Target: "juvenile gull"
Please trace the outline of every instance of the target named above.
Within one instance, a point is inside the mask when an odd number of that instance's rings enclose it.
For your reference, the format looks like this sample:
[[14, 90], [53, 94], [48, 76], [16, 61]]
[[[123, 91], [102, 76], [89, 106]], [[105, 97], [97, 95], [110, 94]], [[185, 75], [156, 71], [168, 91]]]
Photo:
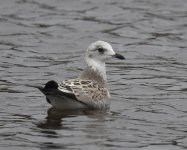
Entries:
[[86, 54], [86, 66], [83, 72], [78, 78], [74, 79], [65, 80], [61, 83], [58, 83], [54, 81], [50, 81], [46, 83], [45, 87], [38, 87], [41, 92], [46, 96], [47, 102], [51, 104], [53, 106], [58, 109], [66, 110], [71, 109], [107, 109], [109, 106], [110, 98], [110, 94], [107, 88], [107, 81], [105, 63], [107, 60], [113, 57], [120, 59], [125, 59], [122, 55], [114, 52], [111, 45], [106, 42], [102, 41], [98, 41], [96, 42], [91, 44], [88, 48]]

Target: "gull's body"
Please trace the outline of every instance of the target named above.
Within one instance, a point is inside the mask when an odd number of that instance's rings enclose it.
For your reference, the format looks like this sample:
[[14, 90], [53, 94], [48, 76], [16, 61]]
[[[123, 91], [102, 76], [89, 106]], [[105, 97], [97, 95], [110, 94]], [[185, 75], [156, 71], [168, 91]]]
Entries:
[[42, 87], [38, 87], [40, 91], [46, 95], [46, 98], [49, 103], [56, 108], [65, 110], [70, 109], [107, 109], [109, 106], [110, 96], [109, 92], [107, 88], [107, 80], [106, 73], [105, 62], [112, 57], [115, 57], [120, 59], [124, 59], [123, 55], [117, 54], [112, 49], [111, 45], [106, 42], [102, 41], [98, 41], [96, 42], [91, 44], [88, 48], [86, 54], [86, 66], [83, 72], [79, 77], [75, 79], [65, 80], [61, 83], [57, 83], [54, 81], [50, 81], [46, 84], [44, 88]]

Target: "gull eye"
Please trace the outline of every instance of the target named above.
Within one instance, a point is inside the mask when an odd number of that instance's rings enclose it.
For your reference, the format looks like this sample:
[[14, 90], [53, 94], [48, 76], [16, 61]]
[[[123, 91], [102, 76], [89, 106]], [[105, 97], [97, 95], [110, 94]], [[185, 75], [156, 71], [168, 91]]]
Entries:
[[102, 48], [98, 48], [98, 52], [100, 53], [104, 53], [105, 51], [106, 50]]

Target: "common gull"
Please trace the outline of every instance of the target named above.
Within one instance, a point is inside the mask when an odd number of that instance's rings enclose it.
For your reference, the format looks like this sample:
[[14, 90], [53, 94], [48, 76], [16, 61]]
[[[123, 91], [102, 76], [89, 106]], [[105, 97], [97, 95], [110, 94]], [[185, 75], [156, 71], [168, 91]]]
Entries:
[[110, 99], [111, 97], [107, 87], [107, 81], [105, 63], [108, 60], [113, 57], [116, 58], [121, 59], [125, 59], [122, 55], [115, 52], [114, 51], [112, 47], [109, 43], [102, 41], [98, 41], [93, 43], [88, 47], [85, 58], [86, 62], [86, 66], [84, 70], [80, 76], [74, 79], [63, 80], [65, 81], [58, 83], [52, 80], [46, 83], [44, 87], [38, 87], [39, 90], [46, 96], [47, 102], [51, 104], [53, 106], [58, 109], [64, 110], [79, 109], [105, 109], [109, 108]]

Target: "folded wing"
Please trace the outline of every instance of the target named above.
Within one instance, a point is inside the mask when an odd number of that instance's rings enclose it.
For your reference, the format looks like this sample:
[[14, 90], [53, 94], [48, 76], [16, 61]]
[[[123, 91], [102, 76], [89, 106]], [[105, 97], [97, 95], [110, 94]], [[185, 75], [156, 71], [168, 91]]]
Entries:
[[72, 80], [67, 80], [63, 81], [63, 83], [58, 84], [58, 90], [69, 95], [73, 96], [80, 102], [85, 104], [89, 107], [97, 108], [99, 109], [103, 107], [106, 108], [106, 104], [107, 106], [109, 104], [109, 100], [107, 100], [110, 96], [107, 89], [103, 87], [99, 84], [96, 82], [89, 80], [84, 80], [70, 79]]

